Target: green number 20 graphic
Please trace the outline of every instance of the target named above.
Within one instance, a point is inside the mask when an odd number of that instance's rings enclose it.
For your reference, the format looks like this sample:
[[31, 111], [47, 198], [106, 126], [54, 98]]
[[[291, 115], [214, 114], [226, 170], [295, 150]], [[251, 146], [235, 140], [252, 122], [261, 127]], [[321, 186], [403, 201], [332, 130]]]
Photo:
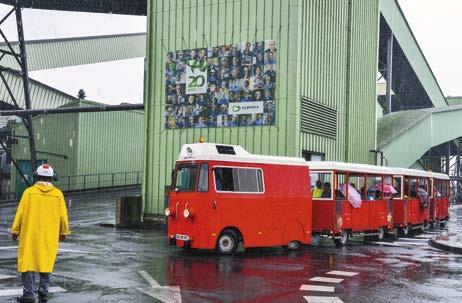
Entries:
[[203, 87], [205, 83], [205, 78], [203, 75], [199, 75], [197, 76], [190, 76], [189, 79], [190, 81], [188, 87], [192, 88], [196, 88]]

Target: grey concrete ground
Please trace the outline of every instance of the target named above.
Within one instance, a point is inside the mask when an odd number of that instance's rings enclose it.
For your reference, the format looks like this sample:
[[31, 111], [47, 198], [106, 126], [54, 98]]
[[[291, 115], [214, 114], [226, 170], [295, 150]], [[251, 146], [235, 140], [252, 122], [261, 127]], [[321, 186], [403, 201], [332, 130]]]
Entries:
[[443, 232], [443, 233], [432, 238], [430, 244], [434, 247], [439, 248], [444, 250], [462, 255], [462, 205], [455, 205], [450, 208], [450, 220], [447, 225], [447, 231]]
[[[299, 252], [287, 252], [279, 248], [246, 250], [231, 257], [219, 257], [210, 252], [198, 252], [188, 253], [166, 244], [165, 232], [157, 230], [118, 230], [102, 227], [97, 223], [110, 220], [114, 217], [115, 194], [96, 194], [88, 197], [73, 197], [69, 204], [73, 233], [69, 240], [62, 244], [56, 265], [53, 286], [62, 288], [66, 291], [54, 293], [50, 302], [181, 302], [267, 302], [348, 302], [353, 303], [368, 302], [455, 302], [462, 302], [462, 256], [435, 249], [428, 245], [428, 239], [440, 231], [428, 231], [414, 238], [400, 239], [394, 242], [368, 243], [354, 242], [339, 250], [323, 240]], [[20, 280], [16, 270], [16, 243], [11, 241], [8, 232], [15, 210], [15, 204], [0, 205], [0, 302], [14, 302], [14, 297], [4, 295], [20, 287]], [[335, 270], [354, 273], [350, 276], [328, 273]]]

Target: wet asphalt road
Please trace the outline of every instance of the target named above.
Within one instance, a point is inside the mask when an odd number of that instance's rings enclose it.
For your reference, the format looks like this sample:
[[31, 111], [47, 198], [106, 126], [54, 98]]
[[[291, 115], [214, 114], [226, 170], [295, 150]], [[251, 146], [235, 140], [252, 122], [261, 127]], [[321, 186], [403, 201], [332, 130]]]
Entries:
[[[53, 285], [64, 288], [66, 292], [54, 293], [50, 302], [162, 302], [140, 291], [150, 287], [146, 279], [140, 275], [138, 271], [146, 271], [161, 286], [180, 286], [182, 302], [308, 302], [303, 296], [324, 296], [337, 297], [344, 302], [356, 303], [365, 302], [462, 302], [462, 255], [456, 255], [431, 248], [427, 243], [427, 238], [434, 232], [427, 232], [413, 239], [400, 239], [391, 246], [354, 242], [341, 249], [335, 248], [326, 240], [296, 252], [288, 252], [280, 248], [242, 250], [232, 257], [219, 257], [210, 252], [196, 252], [188, 253], [166, 244], [165, 232], [157, 230], [116, 230], [112, 228], [100, 227], [98, 223], [114, 219], [115, 197], [121, 193], [103, 194], [85, 197], [72, 197], [68, 204], [73, 234], [66, 242], [62, 243], [55, 269]], [[15, 302], [12, 296], [1, 296], [5, 289], [20, 289], [20, 280], [16, 270], [16, 243], [11, 241], [8, 233], [15, 211], [15, 204], [0, 205], [0, 302]], [[334, 286], [334, 293], [323, 292], [300, 290], [302, 284]], [[340, 283], [311, 282], [313, 277], [332, 277], [345, 279]], [[352, 277], [326, 275], [331, 270], [337, 270], [358, 273]], [[456, 208], [453, 224], [462, 225], [462, 208]], [[159, 299], [171, 293], [171, 289], [157, 287], [155, 293]], [[2, 275], [15, 277], [2, 279]]]

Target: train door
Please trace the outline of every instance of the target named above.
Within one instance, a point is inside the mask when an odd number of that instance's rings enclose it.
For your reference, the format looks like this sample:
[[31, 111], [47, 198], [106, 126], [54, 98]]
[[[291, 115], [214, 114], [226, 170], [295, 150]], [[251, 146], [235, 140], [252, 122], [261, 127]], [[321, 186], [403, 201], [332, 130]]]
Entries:
[[[265, 238], [268, 235], [262, 231], [262, 211], [270, 206], [265, 203], [265, 189], [263, 172], [263, 168], [252, 167], [221, 165], [216, 165], [213, 170], [215, 190], [217, 194], [214, 204], [219, 211], [220, 221], [219, 225], [223, 228], [232, 226], [239, 229], [244, 239], [245, 247], [260, 246], [265, 243]], [[218, 232], [222, 232], [221, 228]]]
[[347, 183], [347, 174], [343, 172], [336, 172], [335, 177], [334, 197], [335, 207], [335, 213], [334, 230], [337, 231], [343, 228], [348, 225], [348, 217], [350, 216], [351, 210], [350, 205], [347, 205], [348, 188]]
[[349, 187], [348, 185], [349, 195], [350, 199], [356, 196], [359, 198], [359, 207], [354, 207], [351, 203], [346, 203], [350, 211], [349, 216], [351, 219], [351, 226], [353, 226], [355, 230], [362, 229], [365, 227], [364, 217], [364, 212], [367, 212], [368, 204], [367, 198], [366, 175], [359, 173], [349, 173], [348, 179]]
[[384, 226], [384, 222], [386, 222], [388, 213], [387, 212], [383, 192], [383, 177], [380, 175], [367, 175], [367, 179], [369, 212], [367, 215], [369, 218], [368, 230], [377, 230], [381, 227]]

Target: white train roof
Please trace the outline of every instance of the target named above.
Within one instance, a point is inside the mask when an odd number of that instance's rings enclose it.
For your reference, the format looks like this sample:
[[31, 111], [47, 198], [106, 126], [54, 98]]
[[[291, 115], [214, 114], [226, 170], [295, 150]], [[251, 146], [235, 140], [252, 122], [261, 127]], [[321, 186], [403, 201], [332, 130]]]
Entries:
[[197, 143], [193, 144], [185, 144], [183, 145], [178, 158], [179, 161], [192, 160], [204, 160], [223, 161], [234, 162], [249, 163], [272, 164], [288, 165], [307, 166], [307, 162], [302, 158], [269, 156], [255, 155], [250, 153], [240, 146], [236, 145], [219, 144], [211, 143]]
[[379, 166], [363, 164], [339, 162], [327, 161], [306, 161], [302, 158], [288, 157], [268, 156], [251, 154], [242, 147], [238, 145], [234, 145], [210, 143], [195, 143], [191, 144], [184, 144], [181, 149], [178, 159], [178, 161], [195, 160], [205, 160], [250, 163], [308, 166], [311, 171], [317, 171], [321, 170], [328, 171], [343, 171], [374, 174], [393, 175], [401, 175], [432, 178], [449, 180], [448, 176], [444, 174], [435, 173], [419, 170]]
[[310, 171], [327, 170], [344, 171], [353, 172], [374, 174], [395, 175], [395, 176], [400, 175], [422, 177], [442, 179], [449, 180], [448, 175], [418, 170], [401, 168], [378, 166], [362, 164], [350, 163], [339, 162], [325, 161], [311, 161], [307, 162], [310, 169]]
[[327, 161], [308, 161], [308, 165], [311, 171], [324, 170], [328, 170], [343, 171], [364, 173], [377, 174], [387, 174], [392, 175], [393, 171], [388, 167], [370, 165], [364, 164], [350, 163]]

